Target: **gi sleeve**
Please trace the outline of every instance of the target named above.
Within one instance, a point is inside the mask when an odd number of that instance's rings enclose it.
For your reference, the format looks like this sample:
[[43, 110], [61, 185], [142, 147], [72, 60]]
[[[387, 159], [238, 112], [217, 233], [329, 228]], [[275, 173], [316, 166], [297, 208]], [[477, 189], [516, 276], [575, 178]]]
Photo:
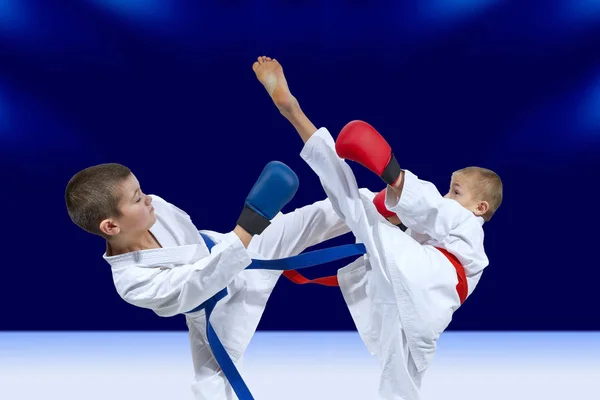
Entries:
[[154, 310], [158, 315], [167, 317], [190, 311], [213, 296], [228, 285], [235, 277], [239, 273], [245, 269], [252, 261], [241, 241], [235, 233], [231, 232], [221, 237], [222, 241], [214, 246], [209, 255], [192, 264], [179, 265], [173, 268], [166, 267], [160, 268], [126, 267], [121, 274], [117, 273], [115, 277], [115, 284], [120, 295], [124, 300], [133, 305]]
[[425, 234], [437, 241], [442, 242], [458, 227], [463, 224], [478, 224], [472, 213], [460, 205], [457, 201], [443, 197], [432, 183], [418, 179], [418, 177], [409, 171], [405, 169], [404, 184], [400, 198], [396, 194], [390, 187], [387, 188], [385, 204], [390, 211], [395, 212], [407, 227], [418, 233]]

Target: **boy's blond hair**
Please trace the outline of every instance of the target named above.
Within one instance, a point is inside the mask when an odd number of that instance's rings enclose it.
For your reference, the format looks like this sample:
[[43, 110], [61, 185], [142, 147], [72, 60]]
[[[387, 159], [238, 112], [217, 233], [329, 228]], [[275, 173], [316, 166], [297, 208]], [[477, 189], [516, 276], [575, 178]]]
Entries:
[[501, 205], [503, 197], [503, 185], [499, 175], [491, 170], [484, 168], [472, 166], [455, 171], [454, 173], [468, 177], [471, 181], [473, 185], [474, 195], [478, 197], [482, 200], [487, 201], [489, 205], [488, 211], [482, 216], [485, 221], [489, 221]]
[[108, 217], [120, 217], [119, 205], [121, 194], [119, 186], [131, 173], [130, 169], [122, 165], [114, 163], [107, 163], [94, 166], [84, 169], [71, 178], [66, 187], [65, 197], [68, 214], [75, 224], [86, 231], [106, 238], [99, 227], [100, 222]]

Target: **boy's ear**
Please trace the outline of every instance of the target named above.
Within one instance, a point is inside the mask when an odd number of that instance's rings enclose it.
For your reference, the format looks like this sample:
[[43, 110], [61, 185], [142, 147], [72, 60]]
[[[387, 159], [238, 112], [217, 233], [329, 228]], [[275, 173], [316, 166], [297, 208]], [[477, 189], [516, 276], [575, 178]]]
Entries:
[[100, 231], [104, 233], [105, 235], [109, 236], [113, 236], [119, 233], [120, 232], [120, 228], [118, 224], [111, 218], [109, 218], [102, 221], [99, 226]]
[[477, 205], [476, 211], [476, 215], [481, 216], [482, 216], [487, 213], [487, 212], [489, 209], [489, 203], [486, 201], [480, 201]]

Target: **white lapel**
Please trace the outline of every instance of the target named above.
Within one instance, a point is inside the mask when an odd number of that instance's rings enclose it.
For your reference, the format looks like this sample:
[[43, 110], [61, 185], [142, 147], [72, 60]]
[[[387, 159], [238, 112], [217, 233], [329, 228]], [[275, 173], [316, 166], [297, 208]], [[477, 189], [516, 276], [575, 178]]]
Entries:
[[203, 240], [199, 244], [182, 245], [178, 245], [174, 237], [169, 232], [158, 218], [156, 222], [149, 230], [163, 248], [142, 250], [110, 257], [104, 256], [105, 260], [113, 267], [126, 266], [134, 264], [139, 267], [153, 268], [158, 266], [165, 267], [174, 267], [178, 265], [189, 264], [194, 262], [209, 255], [209, 251]]

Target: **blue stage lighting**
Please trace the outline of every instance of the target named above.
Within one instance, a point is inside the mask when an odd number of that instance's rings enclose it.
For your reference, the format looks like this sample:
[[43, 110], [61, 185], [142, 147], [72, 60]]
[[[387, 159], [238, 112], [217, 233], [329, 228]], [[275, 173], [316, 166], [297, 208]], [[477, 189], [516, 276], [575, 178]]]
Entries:
[[591, 21], [600, 19], [600, 0], [564, 0], [564, 5], [563, 10], [566, 11], [562, 14], [567, 18], [572, 18], [580, 20], [586, 20]]
[[28, 22], [27, 12], [23, 3], [23, 1], [11, 0], [0, 0], [0, 32], [13, 32], [22, 30], [27, 26]]
[[8, 101], [0, 90], [0, 137], [4, 137], [8, 135], [9, 127], [10, 129], [10, 114]]
[[485, 11], [490, 7], [500, 3], [500, 0], [430, 0], [422, 3], [421, 13], [426, 19], [443, 20], [453, 20], [471, 16]]
[[137, 21], [138, 22], [166, 22], [172, 18], [172, 9], [170, 5], [170, 2], [161, 0], [89, 0], [93, 3], [117, 14]]
[[583, 100], [581, 106], [579, 109], [579, 120], [582, 131], [588, 136], [589, 133], [594, 133], [595, 137], [600, 138], [600, 74], [595, 80], [590, 83], [591, 84], [584, 89]]

